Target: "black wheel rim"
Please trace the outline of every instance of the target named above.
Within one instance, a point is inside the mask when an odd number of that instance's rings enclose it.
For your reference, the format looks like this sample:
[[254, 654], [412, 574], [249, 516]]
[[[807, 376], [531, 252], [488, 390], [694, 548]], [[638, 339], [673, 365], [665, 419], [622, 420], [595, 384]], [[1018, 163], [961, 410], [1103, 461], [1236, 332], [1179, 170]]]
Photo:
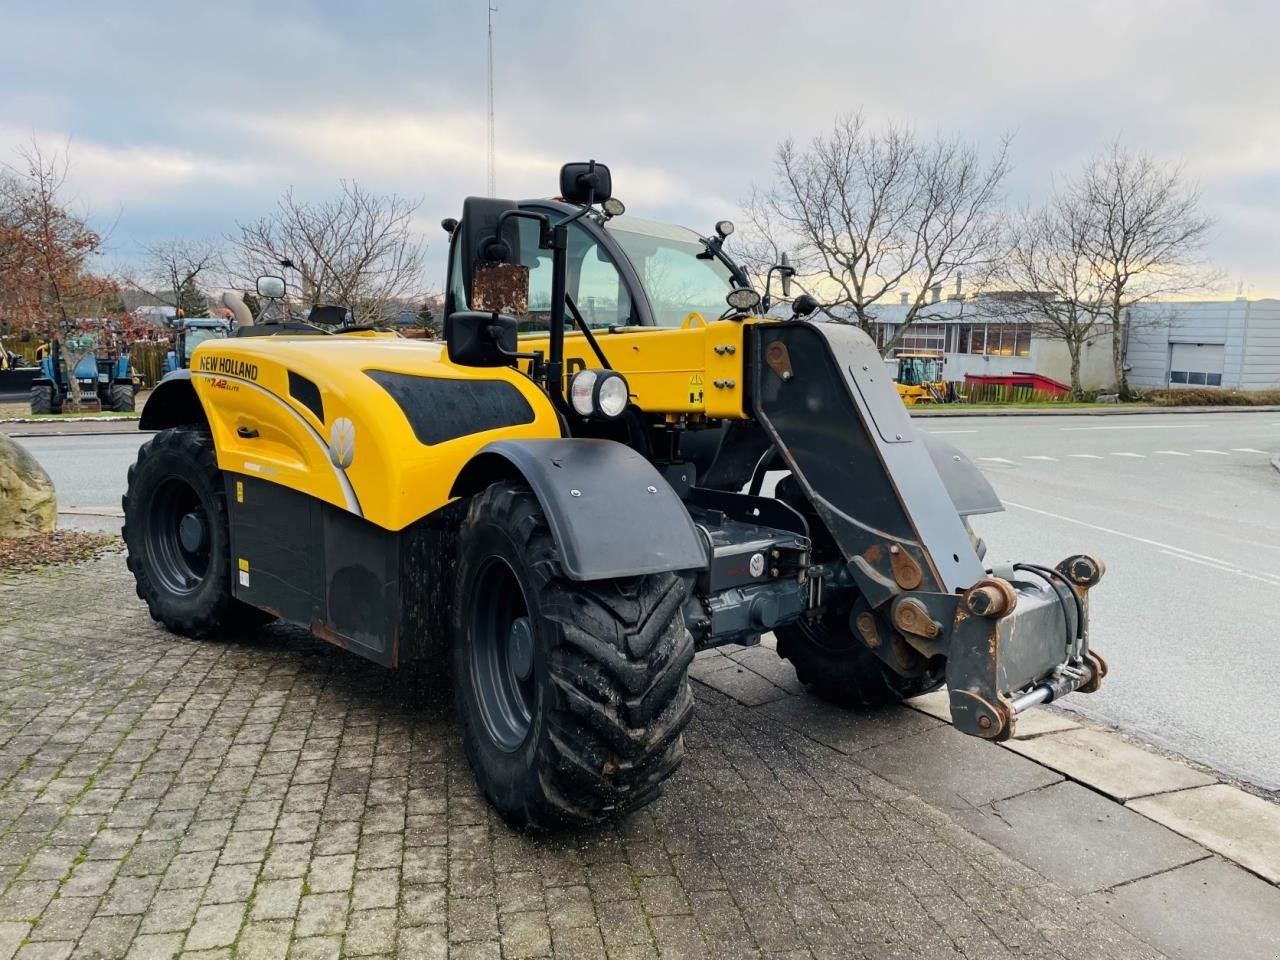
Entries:
[[502, 751], [513, 752], [524, 743], [532, 726], [532, 709], [536, 699], [534, 660], [534, 639], [529, 611], [520, 582], [511, 566], [502, 558], [490, 557], [479, 570], [472, 593], [470, 654], [473, 691], [481, 719], [489, 737]]
[[165, 480], [153, 494], [149, 508], [146, 541], [152, 576], [163, 588], [174, 594], [185, 595], [198, 589], [208, 574], [211, 552], [209, 520], [203, 504], [195, 489], [182, 478], [172, 477]]

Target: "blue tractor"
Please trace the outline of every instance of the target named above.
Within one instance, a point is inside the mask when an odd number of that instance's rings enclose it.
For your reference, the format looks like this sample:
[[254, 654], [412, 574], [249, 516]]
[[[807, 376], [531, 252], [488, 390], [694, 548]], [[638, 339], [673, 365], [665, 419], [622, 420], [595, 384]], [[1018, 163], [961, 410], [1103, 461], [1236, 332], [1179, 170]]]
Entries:
[[[98, 402], [104, 411], [134, 412], [136, 387], [130, 366], [130, 356], [126, 349], [115, 355], [92, 352], [82, 358], [76, 366], [73, 376], [79, 385], [81, 401]], [[39, 353], [40, 374], [32, 381], [30, 407], [32, 414], [61, 414], [65, 403], [70, 401], [72, 389], [62, 362], [60, 342], [55, 338], [47, 345], [42, 346]]]
[[192, 354], [197, 346], [206, 340], [225, 338], [231, 335], [232, 325], [231, 320], [216, 318], [188, 318], [179, 316], [170, 322], [174, 328], [173, 347], [165, 354], [164, 373], [168, 374], [176, 369], [189, 369]]

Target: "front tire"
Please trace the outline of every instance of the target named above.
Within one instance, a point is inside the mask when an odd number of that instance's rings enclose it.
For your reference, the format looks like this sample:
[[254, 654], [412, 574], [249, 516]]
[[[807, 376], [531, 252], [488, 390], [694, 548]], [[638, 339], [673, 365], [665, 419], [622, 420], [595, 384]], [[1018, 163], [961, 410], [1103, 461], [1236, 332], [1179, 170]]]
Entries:
[[213, 439], [205, 432], [191, 428], [172, 428], [161, 431], [140, 448], [137, 460], [128, 472], [128, 489], [122, 501], [125, 517], [123, 533], [129, 569], [134, 573], [138, 597], [146, 602], [151, 617], [173, 632], [193, 637], [205, 637], [232, 626], [243, 626], [270, 618], [233, 598], [229, 527], [223, 473], [218, 469]]
[[[855, 634], [849, 621], [850, 610], [841, 608], [816, 621], [802, 620], [775, 630], [778, 655], [792, 663], [799, 681], [823, 699], [851, 709], [867, 709], [893, 704], [935, 689], [945, 680], [945, 661], [927, 662], [916, 676], [903, 676], [892, 670]], [[817, 550], [823, 558], [839, 556], [839, 548], [792, 475], [779, 480], [775, 496], [806, 516]]]
[[534, 494], [522, 485], [500, 482], [473, 498], [461, 531], [452, 656], [455, 697], [466, 754], [484, 796], [507, 821], [518, 827], [544, 829], [591, 824], [636, 809], [660, 795], [662, 783], [678, 768], [683, 756], [682, 732], [691, 717], [693, 702], [687, 674], [695, 650], [681, 613], [691, 585], [687, 577], [673, 573], [591, 582], [566, 580], [544, 514]]
[[837, 614], [815, 622], [801, 620], [790, 626], [776, 630], [778, 655], [792, 663], [798, 680], [823, 699], [851, 709], [868, 709], [893, 704], [928, 692], [940, 686], [945, 678], [945, 663], [929, 661], [920, 675], [908, 677], [897, 674], [882, 661], [851, 630], [846, 619]]

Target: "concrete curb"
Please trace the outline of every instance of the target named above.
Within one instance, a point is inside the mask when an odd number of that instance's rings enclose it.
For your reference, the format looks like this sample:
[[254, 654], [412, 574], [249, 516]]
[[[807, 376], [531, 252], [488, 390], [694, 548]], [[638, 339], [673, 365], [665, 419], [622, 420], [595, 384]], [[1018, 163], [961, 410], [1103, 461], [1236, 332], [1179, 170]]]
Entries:
[[0, 432], [10, 437], [17, 438], [58, 437], [77, 437], [146, 434], [154, 433], [156, 431], [140, 431], [136, 420], [128, 423], [106, 424], [100, 428], [74, 429], [78, 426], [89, 427], [89, 423], [83, 422], [76, 424], [49, 424], [50, 429], [38, 429], [38, 424], [20, 424], [8, 425], [0, 422]]
[[140, 419], [140, 415], [128, 416], [124, 415], [96, 417], [70, 416], [63, 416], [59, 415], [56, 420], [45, 417], [22, 417], [0, 418], [0, 424], [92, 423], [108, 423], [126, 421], [136, 422]]
[[912, 417], [927, 418], [970, 417], [1076, 416], [1119, 416], [1197, 414], [1212, 413], [1273, 413], [1280, 412], [1280, 405], [1252, 406], [1201, 406], [1171, 407], [1116, 405], [1108, 405], [1095, 408], [1039, 409], [1013, 408], [966, 411], [962, 405], [943, 407], [911, 407], [908, 412]]
[[[1280, 805], [1258, 797], [1188, 765], [1121, 738], [1116, 732], [1083, 726], [1052, 711], [1036, 709], [1018, 717], [1016, 737], [999, 745], [1118, 803], [1274, 885], [1280, 887]], [[914, 710], [950, 723], [946, 689], [905, 702]]]

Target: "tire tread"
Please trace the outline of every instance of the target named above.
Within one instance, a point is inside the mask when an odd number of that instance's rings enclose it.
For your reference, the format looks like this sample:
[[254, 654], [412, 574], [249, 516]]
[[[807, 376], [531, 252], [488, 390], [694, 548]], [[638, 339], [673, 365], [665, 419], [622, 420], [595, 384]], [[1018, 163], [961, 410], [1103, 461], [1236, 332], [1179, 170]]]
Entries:
[[[681, 736], [692, 715], [693, 701], [687, 675], [694, 651], [692, 638], [684, 626], [682, 609], [691, 587], [690, 577], [674, 573], [583, 583], [564, 578], [553, 539], [536, 497], [524, 486], [500, 482], [474, 497], [467, 516], [469, 525], [484, 516], [501, 524], [515, 536], [532, 579], [541, 616], [553, 626], [548, 665], [553, 695], [538, 774], [540, 797], [518, 812], [502, 811], [521, 825], [542, 828], [584, 825], [626, 813], [654, 799], [683, 758]], [[497, 795], [482, 781], [481, 790], [501, 810]]]

